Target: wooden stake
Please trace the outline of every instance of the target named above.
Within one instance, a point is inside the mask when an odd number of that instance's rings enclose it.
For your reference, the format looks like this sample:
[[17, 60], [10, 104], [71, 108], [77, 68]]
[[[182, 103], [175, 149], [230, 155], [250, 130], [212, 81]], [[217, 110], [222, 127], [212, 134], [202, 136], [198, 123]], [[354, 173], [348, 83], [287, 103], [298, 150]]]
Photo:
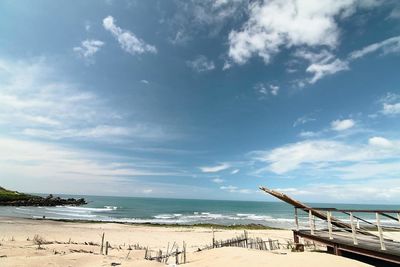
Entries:
[[213, 248], [215, 248], [215, 236], [214, 229], [212, 226], [212, 230], [213, 238], [212, 237]]
[[186, 261], [186, 244], [184, 240], [183, 242], [183, 262], [185, 265]]
[[104, 237], [105, 233], [103, 231], [102, 237], [100, 250], [100, 254], [103, 254], [103, 249], [104, 241]]

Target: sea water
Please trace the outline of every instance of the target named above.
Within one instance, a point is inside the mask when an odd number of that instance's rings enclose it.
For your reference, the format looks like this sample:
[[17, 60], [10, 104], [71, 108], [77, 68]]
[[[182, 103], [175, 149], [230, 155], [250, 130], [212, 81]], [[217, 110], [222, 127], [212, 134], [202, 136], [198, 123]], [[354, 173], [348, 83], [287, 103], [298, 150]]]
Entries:
[[[176, 199], [123, 197], [97, 196], [72, 196], [76, 197], [83, 197], [88, 201], [87, 205], [78, 207], [68, 206], [46, 207], [0, 207], [0, 216], [31, 218], [41, 218], [45, 217], [49, 219], [86, 220], [137, 223], [172, 224], [180, 224], [189, 225], [206, 223], [224, 225], [236, 225], [259, 224], [272, 227], [285, 228], [294, 228], [294, 209], [291, 205], [281, 202], [232, 201], [210, 200]], [[400, 205], [333, 204], [309, 203], [312, 207], [334, 207], [340, 209], [371, 209], [400, 210]], [[308, 224], [308, 218], [306, 213], [300, 211], [300, 224]], [[374, 221], [374, 214], [362, 215], [368, 220]], [[348, 220], [348, 216], [341, 214], [337, 214], [342, 220]], [[381, 219], [383, 223], [390, 223], [390, 220]]]

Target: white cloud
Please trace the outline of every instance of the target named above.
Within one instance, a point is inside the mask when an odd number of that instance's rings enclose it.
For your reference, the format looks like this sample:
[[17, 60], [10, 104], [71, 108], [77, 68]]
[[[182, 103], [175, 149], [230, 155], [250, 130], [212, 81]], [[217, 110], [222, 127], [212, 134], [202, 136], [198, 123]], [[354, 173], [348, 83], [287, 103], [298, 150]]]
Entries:
[[213, 173], [222, 171], [227, 169], [231, 167], [230, 164], [224, 163], [222, 163], [222, 164], [214, 166], [208, 166], [200, 167], [200, 170], [205, 173]]
[[308, 72], [313, 74], [313, 77], [308, 81], [312, 84], [321, 79], [325, 76], [330, 75], [336, 73], [340, 71], [347, 70], [349, 69], [348, 64], [348, 63], [339, 59], [336, 59], [331, 62], [327, 63], [322, 62], [318, 63], [313, 63], [305, 70]]
[[215, 65], [213, 61], [212, 60], [208, 60], [204, 55], [200, 55], [195, 58], [195, 59], [191, 61], [187, 61], [187, 65], [197, 72], [203, 72], [210, 71], [214, 69], [215, 69]]
[[235, 186], [230, 185], [228, 186], [221, 186], [220, 189], [226, 191], [230, 192], [231, 193], [235, 193], [248, 194], [252, 193], [252, 190], [246, 189], [241, 189]]
[[143, 192], [145, 194], [149, 194], [153, 192], [153, 189], [144, 189]]
[[267, 163], [267, 170], [279, 174], [283, 174], [299, 169], [305, 171], [309, 169], [316, 170], [323, 168], [325, 172], [331, 171], [335, 172], [336, 164], [345, 164], [349, 166], [360, 163], [364, 163], [368, 161], [375, 161], [379, 163], [385, 160], [391, 160], [400, 164], [400, 141], [387, 141], [395, 145], [389, 146], [382, 145], [386, 142], [383, 139], [371, 138], [368, 144], [355, 145], [347, 144], [343, 142], [327, 140], [310, 140], [289, 144], [267, 151], [263, 151], [253, 152], [255, 159]]
[[294, 55], [295, 57], [303, 59], [309, 62], [309, 65], [305, 71], [314, 75], [310, 78], [306, 79], [305, 82], [313, 84], [324, 77], [324, 76], [331, 75], [340, 71], [347, 70], [349, 69], [348, 62], [336, 58], [332, 53], [325, 49], [318, 52], [312, 52], [302, 49], [295, 51]]
[[373, 137], [369, 139], [369, 144], [374, 146], [386, 148], [389, 148], [393, 146], [393, 143], [388, 140], [388, 139], [381, 137]]
[[193, 0], [189, 0], [185, 1], [175, 1], [176, 9], [174, 16], [165, 18], [166, 23], [168, 24], [171, 31], [169, 40], [172, 44], [179, 45], [183, 45], [194, 39], [193, 36], [215, 36], [221, 32], [227, 24], [237, 20], [245, 13], [248, 0], [232, 0], [228, 1], [222, 0], [205, 0], [201, 1]]
[[271, 94], [271, 95], [275, 96], [278, 95], [279, 90], [280, 88], [278, 85], [261, 83], [257, 83], [254, 87], [254, 88], [257, 92], [259, 94], [263, 97], [265, 97]]
[[309, 199], [313, 201], [324, 202], [338, 202], [345, 203], [356, 202], [375, 203], [379, 202], [386, 203], [389, 201], [396, 202], [400, 200], [400, 179], [375, 179], [377, 180], [363, 181], [361, 183], [352, 181], [353, 182], [338, 185], [336, 184], [323, 183], [319, 184], [310, 184], [304, 185], [301, 189], [297, 188], [276, 188], [277, 191], [283, 192], [300, 199], [305, 200]]
[[299, 136], [303, 138], [313, 138], [319, 136], [320, 133], [311, 131], [304, 131], [300, 132]]
[[277, 95], [280, 88], [279, 86], [275, 85], [270, 85], [271, 93], [271, 94], [276, 96]]
[[391, 104], [387, 103], [384, 103], [383, 106], [382, 113], [386, 115], [396, 115], [400, 114], [400, 102], [398, 103]]
[[355, 51], [350, 54], [349, 57], [351, 60], [358, 59], [365, 56], [365, 55], [378, 51], [382, 51], [382, 54], [396, 53], [400, 53], [400, 36], [396, 36], [385, 40], [380, 42], [374, 43], [363, 48]]
[[35, 141], [22, 140], [14, 138], [0, 136], [0, 174], [3, 183], [18, 188], [22, 188], [26, 190], [40, 190], [38, 192], [44, 192], [41, 190], [49, 190], [53, 185], [57, 185], [57, 190], [62, 192], [61, 188], [66, 188], [73, 184], [75, 190], [80, 190], [82, 185], [91, 192], [104, 192], [104, 186], [109, 187], [115, 186], [129, 178], [132, 184], [136, 182], [131, 178], [147, 176], [160, 176], [179, 175], [179, 173], [167, 169], [163, 167], [152, 164], [144, 159], [140, 162], [128, 157], [122, 157], [107, 153], [103, 153], [95, 151], [79, 149], [59, 144]]
[[46, 64], [44, 59], [28, 61], [9, 61], [0, 59], [0, 76], [2, 80], [2, 89], [0, 93], [0, 125], [3, 129], [3, 134], [8, 132], [14, 135], [26, 135], [32, 137], [54, 140], [58, 139], [69, 138], [116, 142], [121, 138], [132, 140], [136, 138], [143, 139], [155, 139], [159, 140], [172, 137], [173, 133], [166, 133], [164, 129], [158, 125], [151, 125], [144, 123], [127, 123], [125, 118], [114, 109], [110, 109], [105, 101], [93, 93], [81, 89], [79, 84], [59, 79], [64, 76]]
[[233, 174], [237, 174], [240, 170], [239, 169], [235, 169], [231, 171], [232, 176]]
[[344, 119], [346, 120], [336, 120], [331, 122], [331, 124], [332, 130], [339, 131], [343, 131], [351, 128], [354, 127], [355, 123], [353, 120], [349, 119]]
[[91, 59], [101, 48], [104, 44], [105, 43], [99, 40], [94, 40], [88, 39], [84, 41], [82, 41], [81, 46], [75, 47], [73, 49], [78, 55], [86, 59]]
[[212, 179], [212, 182], [219, 184], [224, 182], [224, 180], [220, 178], [217, 177], [217, 178]]
[[[252, 56], [256, 55], [262, 58], [265, 63], [269, 63], [274, 55], [280, 52], [281, 48], [301, 47], [305, 46], [309, 48], [324, 46], [333, 49], [338, 45], [340, 32], [337, 21], [354, 13], [357, 8], [373, 6], [375, 1], [360, 1], [356, 0], [340, 1], [331, 0], [327, 1], [320, 1], [316, 0], [310, 1], [293, 0], [289, 1], [283, 0], [272, 0], [270, 1], [254, 2], [249, 6], [250, 14], [248, 21], [242, 27], [240, 31], [231, 31], [229, 38], [230, 45], [228, 54], [236, 63], [242, 64], [248, 61]], [[340, 64], [336, 62], [334, 67], [330, 66], [337, 69]]]
[[103, 27], [107, 30], [112, 33], [112, 34], [117, 40], [121, 46], [122, 49], [129, 53], [133, 55], [147, 53], [157, 53], [157, 50], [155, 46], [147, 44], [147, 43], [137, 37], [131, 32], [127, 30], [122, 29], [116, 25], [112, 16], [109, 16], [103, 19]]
[[304, 115], [304, 116], [297, 118], [295, 122], [293, 123], [293, 127], [295, 127], [305, 124], [309, 122], [315, 121], [317, 120], [309, 115]]

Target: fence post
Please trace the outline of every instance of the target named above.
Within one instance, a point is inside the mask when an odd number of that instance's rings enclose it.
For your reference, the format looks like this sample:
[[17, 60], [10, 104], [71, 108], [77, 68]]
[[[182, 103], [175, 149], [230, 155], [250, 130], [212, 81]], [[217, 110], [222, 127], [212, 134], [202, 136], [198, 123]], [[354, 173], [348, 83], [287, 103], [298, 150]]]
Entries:
[[309, 223], [310, 227], [311, 235], [314, 235], [313, 219], [313, 217], [311, 209], [309, 211]]
[[327, 215], [328, 227], [329, 235], [329, 239], [333, 239], [332, 232], [331, 216], [331, 211], [327, 211]]
[[102, 237], [100, 250], [100, 254], [103, 254], [103, 250], [104, 238], [105, 233], [103, 231]]
[[295, 208], [295, 220], [296, 230], [299, 231], [299, 227], [298, 214], [298, 210], [296, 206]]
[[356, 245], [358, 245], [358, 242], [356, 236], [356, 232], [354, 222], [353, 214], [354, 213], [350, 212], [350, 219], [352, 234], [353, 239], [353, 243]]
[[376, 219], [379, 235], [380, 242], [381, 248], [381, 250], [386, 250], [383, 238], [383, 234], [382, 229], [380, 222], [380, 217], [378, 211], [376, 214]]

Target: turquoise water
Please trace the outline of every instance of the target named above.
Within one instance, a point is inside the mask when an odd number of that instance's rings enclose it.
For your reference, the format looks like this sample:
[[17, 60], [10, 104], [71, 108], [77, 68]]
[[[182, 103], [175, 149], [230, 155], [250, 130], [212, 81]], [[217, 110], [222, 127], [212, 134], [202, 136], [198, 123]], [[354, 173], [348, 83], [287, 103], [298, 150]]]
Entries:
[[[126, 197], [88, 196], [79, 196], [84, 198], [90, 203], [81, 207], [0, 207], [0, 216], [7, 216], [31, 218], [39, 218], [43, 217], [57, 219], [91, 220], [142, 223], [181, 224], [211, 223], [224, 225], [251, 224], [261, 224], [274, 227], [291, 228], [294, 224], [294, 210], [292, 206], [282, 202], [264, 202], [230, 201], [179, 199], [140, 198]], [[349, 204], [325, 204], [315, 203], [309, 205], [316, 207], [333, 207], [347, 209], [400, 209], [400, 205], [371, 205]], [[307, 223], [307, 214], [303, 214], [301, 222]], [[373, 221], [374, 217], [373, 213], [366, 218]], [[342, 218], [346, 220], [347, 216]]]

